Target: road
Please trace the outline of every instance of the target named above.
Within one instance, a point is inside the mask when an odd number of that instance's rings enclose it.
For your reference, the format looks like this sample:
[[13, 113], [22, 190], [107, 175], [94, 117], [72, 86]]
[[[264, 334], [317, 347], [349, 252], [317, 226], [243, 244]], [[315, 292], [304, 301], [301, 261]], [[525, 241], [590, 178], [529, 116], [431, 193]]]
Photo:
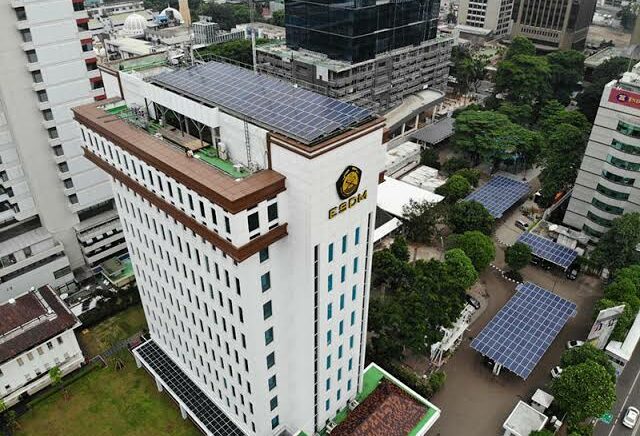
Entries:
[[594, 436], [636, 436], [640, 430], [640, 425], [636, 425], [635, 429], [631, 430], [625, 427], [621, 424], [622, 418], [627, 407], [632, 405], [636, 407], [640, 407], [640, 352], [635, 352], [631, 360], [623, 372], [617, 383], [617, 400], [613, 410], [614, 422], [610, 425], [599, 422], [595, 428]]

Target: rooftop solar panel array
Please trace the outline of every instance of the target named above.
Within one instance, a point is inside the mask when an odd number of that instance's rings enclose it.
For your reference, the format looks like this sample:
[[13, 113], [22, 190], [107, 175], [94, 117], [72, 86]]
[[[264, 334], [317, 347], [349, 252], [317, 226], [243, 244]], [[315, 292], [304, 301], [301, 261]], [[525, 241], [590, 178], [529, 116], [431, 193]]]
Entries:
[[259, 75], [249, 70], [232, 65], [215, 62], [209, 63], [162, 73], [152, 78], [152, 82], [188, 95], [197, 100], [209, 103], [248, 118], [273, 130], [308, 144], [358, 124], [372, 117], [372, 113], [368, 110], [300, 88], [295, 87], [291, 84], [265, 75]]
[[154, 341], [148, 341], [134, 350], [158, 375], [170, 389], [204, 425], [210, 433], [216, 436], [246, 436], [202, 391], [159, 347]]
[[495, 176], [486, 184], [476, 190], [466, 197], [466, 200], [473, 200], [482, 204], [494, 218], [501, 218], [504, 212], [506, 211], [516, 203], [523, 197], [528, 194], [530, 187], [528, 183], [501, 176]]
[[529, 232], [525, 232], [519, 236], [518, 241], [527, 245], [531, 248], [532, 254], [538, 257], [548, 261], [565, 269], [567, 269], [574, 261], [577, 258], [578, 254], [575, 250], [557, 243], [545, 237]]
[[576, 315], [576, 304], [534, 284], [528, 282], [519, 285], [516, 293], [471, 343], [472, 348], [524, 379], [528, 377], [569, 318]]

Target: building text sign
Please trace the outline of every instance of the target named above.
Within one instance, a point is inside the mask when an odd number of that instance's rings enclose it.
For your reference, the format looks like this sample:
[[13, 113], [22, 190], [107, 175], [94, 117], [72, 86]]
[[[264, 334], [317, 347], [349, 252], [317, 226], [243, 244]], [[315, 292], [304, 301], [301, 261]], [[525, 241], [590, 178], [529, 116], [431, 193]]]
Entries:
[[640, 94], [622, 89], [618, 88], [613, 88], [610, 93], [608, 101], [614, 103], [619, 104], [637, 109], [640, 109]]

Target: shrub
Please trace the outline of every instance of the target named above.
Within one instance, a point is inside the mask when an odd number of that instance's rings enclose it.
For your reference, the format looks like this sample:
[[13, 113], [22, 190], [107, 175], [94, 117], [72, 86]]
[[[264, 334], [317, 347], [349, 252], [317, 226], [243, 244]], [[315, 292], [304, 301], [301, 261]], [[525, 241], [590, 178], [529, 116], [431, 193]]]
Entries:
[[421, 153], [420, 165], [425, 165], [432, 168], [439, 169], [441, 168], [441, 166], [437, 152], [431, 148], [425, 148]]
[[458, 175], [464, 177], [473, 187], [477, 187], [480, 177], [480, 171], [472, 168], [463, 168], [456, 171], [453, 175]]
[[463, 158], [457, 157], [452, 157], [447, 160], [441, 167], [442, 171], [448, 174], [453, 174], [458, 170], [466, 168], [470, 168], [471, 166], [470, 162]]

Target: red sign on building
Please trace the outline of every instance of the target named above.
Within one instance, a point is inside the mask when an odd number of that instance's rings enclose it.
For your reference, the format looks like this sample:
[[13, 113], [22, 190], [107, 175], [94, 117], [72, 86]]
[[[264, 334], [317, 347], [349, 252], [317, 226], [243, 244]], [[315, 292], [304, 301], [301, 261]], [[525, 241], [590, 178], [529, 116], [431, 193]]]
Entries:
[[618, 88], [612, 88], [608, 101], [614, 103], [619, 104], [637, 109], [640, 109], [640, 94]]

